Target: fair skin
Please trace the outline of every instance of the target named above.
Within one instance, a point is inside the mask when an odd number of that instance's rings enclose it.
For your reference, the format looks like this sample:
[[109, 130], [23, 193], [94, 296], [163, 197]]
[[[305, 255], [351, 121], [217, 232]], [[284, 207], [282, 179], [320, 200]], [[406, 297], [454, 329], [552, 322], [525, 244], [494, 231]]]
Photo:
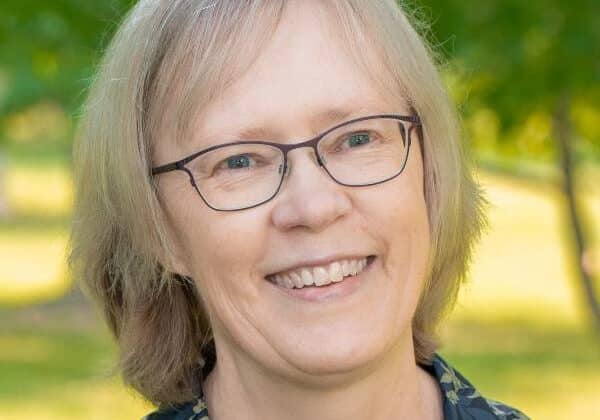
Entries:
[[[179, 254], [175, 270], [194, 279], [209, 313], [217, 351], [217, 364], [203, 385], [211, 420], [247, 419], [252, 420], [308, 419], [337, 420], [357, 418], [383, 420], [403, 418], [442, 419], [441, 395], [436, 382], [415, 363], [411, 324], [423, 283], [430, 243], [427, 212], [423, 194], [423, 170], [417, 138], [414, 134], [407, 165], [402, 175], [382, 184], [357, 189], [336, 184], [317, 164], [311, 148], [294, 149], [288, 157], [291, 168], [276, 198], [256, 208], [235, 212], [216, 212], [205, 206], [181, 170], [160, 176], [160, 191]], [[339, 40], [325, 29], [333, 25], [317, 9], [291, 2], [274, 34], [249, 70], [201, 113], [193, 140], [179, 144], [165, 140], [156, 146], [154, 161], [160, 165], [220, 142], [235, 140], [239, 129], [258, 126], [272, 134], [265, 139], [296, 143], [350, 118], [379, 113], [409, 114], [408, 107], [382, 94], [339, 45]], [[339, 255], [377, 257], [357, 288], [349, 296], [311, 303], [289, 296], [264, 279], [265, 275], [298, 262]], [[333, 108], [344, 108], [348, 115], [314, 118]]]

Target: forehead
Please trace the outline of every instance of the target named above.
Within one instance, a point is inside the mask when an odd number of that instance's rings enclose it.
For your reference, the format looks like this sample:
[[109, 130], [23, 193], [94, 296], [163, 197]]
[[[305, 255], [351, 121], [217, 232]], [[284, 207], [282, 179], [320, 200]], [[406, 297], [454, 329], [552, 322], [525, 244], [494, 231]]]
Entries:
[[397, 97], [384, 93], [372, 76], [378, 72], [380, 76], [387, 71], [381, 61], [373, 54], [368, 73], [348, 52], [348, 48], [362, 48], [357, 45], [347, 45], [330, 13], [313, 2], [289, 2], [272, 37], [259, 52], [254, 62], [241, 76], [231, 82], [216, 99], [198, 113], [193, 125], [194, 143], [198, 144], [214, 135], [234, 135], [243, 129], [261, 127], [275, 135], [308, 135], [307, 128], [313, 133], [347, 118], [381, 112], [407, 112], [406, 105], [398, 101]]

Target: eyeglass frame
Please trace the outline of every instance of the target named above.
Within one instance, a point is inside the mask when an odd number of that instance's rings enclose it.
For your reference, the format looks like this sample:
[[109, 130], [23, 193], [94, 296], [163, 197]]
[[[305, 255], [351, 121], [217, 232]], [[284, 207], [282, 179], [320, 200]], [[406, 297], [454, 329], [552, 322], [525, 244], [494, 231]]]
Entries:
[[[288, 168], [288, 162], [287, 155], [289, 151], [299, 148], [306, 147], [312, 148], [316, 156], [318, 165], [322, 167], [332, 180], [338, 184], [343, 186], [356, 187], [362, 187], [375, 185], [386, 182], [399, 176], [404, 170], [406, 166], [410, 152], [411, 136], [413, 129], [417, 128], [420, 136], [422, 124], [418, 115], [381, 114], [376, 114], [352, 119], [338, 124], [308, 140], [297, 143], [286, 143], [284, 144], [272, 142], [256, 140], [257, 141], [246, 140], [214, 145], [194, 153], [179, 160], [157, 166], [151, 168], [151, 177], [161, 174], [177, 170], [181, 170], [187, 173], [191, 184], [208, 207], [216, 211], [225, 211], [225, 212], [245, 210], [259, 206], [271, 200], [277, 195], [280, 190]], [[220, 148], [231, 146], [239, 145], [242, 144], [262, 144], [277, 148], [283, 153], [283, 168], [278, 186], [274, 193], [266, 199], [256, 204], [250, 206], [237, 209], [221, 209], [213, 207], [202, 194], [191, 171], [185, 165], [200, 156], [204, 154]], [[344, 126], [366, 120], [379, 118], [388, 119], [394, 119], [402, 122], [411, 123], [407, 131], [405, 128], [407, 149], [405, 158], [402, 166], [396, 174], [383, 180], [371, 183], [358, 185], [345, 184], [337, 180], [329, 171], [323, 161], [320, 155], [317, 147], [319, 142], [328, 134]]]

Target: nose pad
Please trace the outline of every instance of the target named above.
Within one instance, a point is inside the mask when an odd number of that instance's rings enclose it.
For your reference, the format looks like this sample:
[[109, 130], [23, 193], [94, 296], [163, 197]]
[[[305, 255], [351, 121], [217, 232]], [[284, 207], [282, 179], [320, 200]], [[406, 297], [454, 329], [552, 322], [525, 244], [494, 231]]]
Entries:
[[[285, 175], [289, 176], [291, 173], [291, 165], [287, 164], [289, 163], [287, 162], [280, 164], [278, 168], [278, 174], [281, 175]], [[319, 166], [324, 167], [328, 161], [324, 158], [323, 158], [317, 154], [316, 155], [316, 159]]]
[[278, 171], [282, 178], [289, 177], [291, 173], [291, 166], [288, 161], [285, 163], [280, 165]]

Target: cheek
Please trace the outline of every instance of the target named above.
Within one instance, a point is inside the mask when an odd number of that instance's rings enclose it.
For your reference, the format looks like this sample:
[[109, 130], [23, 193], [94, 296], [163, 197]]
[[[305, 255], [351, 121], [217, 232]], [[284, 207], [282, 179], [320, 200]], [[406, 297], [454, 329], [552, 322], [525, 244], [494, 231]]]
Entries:
[[408, 173], [400, 193], [396, 207], [398, 229], [401, 234], [397, 235], [395, 247], [400, 251], [394, 253], [407, 281], [405, 292], [415, 306], [425, 281], [427, 265], [430, 251], [430, 230], [427, 205], [424, 198], [422, 176], [420, 170], [415, 170]]
[[402, 290], [405, 297], [413, 300], [417, 299], [424, 282], [430, 249], [430, 234], [427, 208], [424, 197], [421, 167], [416, 160], [397, 178], [387, 183], [380, 184], [377, 188], [365, 192], [357, 205], [363, 208], [361, 212], [366, 225], [375, 237], [380, 238], [380, 251], [383, 257], [382, 263], [388, 279], [393, 282], [398, 282], [398, 290]]
[[227, 305], [228, 300], [244, 307], [246, 302], [249, 307], [259, 296], [259, 282], [263, 280], [257, 270], [257, 266], [264, 258], [267, 242], [266, 217], [260, 217], [259, 212], [235, 213], [216, 213], [209, 210], [195, 212], [190, 228], [185, 235], [187, 250], [186, 254], [192, 275], [209, 306], [218, 305]]
[[430, 242], [430, 233], [428, 213], [424, 192], [424, 179], [423, 168], [420, 156], [420, 148], [416, 143], [411, 157], [404, 172], [400, 175], [396, 190], [395, 199], [390, 207], [390, 214], [387, 216], [396, 223], [410, 241], [410, 246], [413, 253], [415, 253], [414, 258], [415, 263], [419, 263], [424, 258], [422, 254], [428, 254]]
[[406, 277], [412, 280], [418, 280], [419, 274], [423, 270], [429, 251], [429, 228], [426, 205], [421, 193], [408, 188], [400, 188], [393, 198], [389, 197], [380, 219], [387, 222], [381, 224], [382, 234], [385, 239], [387, 255], [396, 268], [401, 267]]
[[207, 208], [187, 182], [173, 182], [161, 188], [161, 200], [164, 204], [172, 239], [181, 261], [182, 271], [188, 273], [200, 286], [208, 286], [212, 283], [226, 285], [228, 281], [242, 275], [248, 276], [256, 266], [257, 262], [263, 260], [267, 242], [267, 226], [268, 218], [258, 210], [235, 213], [217, 212]]

